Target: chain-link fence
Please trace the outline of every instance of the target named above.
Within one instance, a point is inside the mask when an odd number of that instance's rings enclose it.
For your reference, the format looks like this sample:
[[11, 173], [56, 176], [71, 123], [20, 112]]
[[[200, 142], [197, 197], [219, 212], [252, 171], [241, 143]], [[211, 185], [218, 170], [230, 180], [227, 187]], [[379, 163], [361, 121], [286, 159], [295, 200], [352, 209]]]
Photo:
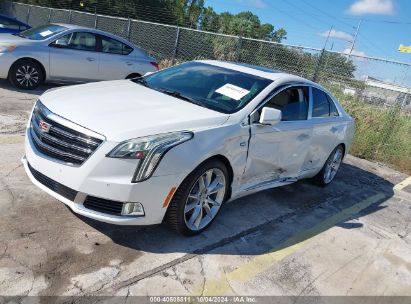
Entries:
[[41, 7], [12, 2], [4, 2], [1, 9], [4, 13], [26, 22], [35, 27], [51, 22], [68, 23], [99, 29], [124, 37], [143, 49], [156, 58], [162, 67], [194, 59], [213, 59], [234, 61], [264, 66], [291, 73], [319, 82], [333, 92], [357, 122], [357, 130], [352, 152], [356, 155], [393, 164], [407, 172], [411, 172], [411, 64], [375, 58], [328, 51], [320, 49], [305, 47], [219, 34], [192, 29], [138, 20], [95, 14], [88, 12]]
[[196, 59], [213, 59], [235, 61], [265, 66], [291, 73], [313, 80], [331, 88], [340, 90], [349, 96], [356, 96], [363, 101], [387, 107], [399, 104], [404, 109], [411, 110], [411, 64], [362, 56], [334, 52], [313, 48], [298, 46], [213, 33], [144, 21], [109, 16], [80, 11], [35, 6], [19, 3], [5, 1], [2, 6], [3, 12], [27, 23], [34, 27], [52, 22], [69, 23], [94, 28], [113, 33], [128, 39], [156, 58], [163, 67], [176, 63]]

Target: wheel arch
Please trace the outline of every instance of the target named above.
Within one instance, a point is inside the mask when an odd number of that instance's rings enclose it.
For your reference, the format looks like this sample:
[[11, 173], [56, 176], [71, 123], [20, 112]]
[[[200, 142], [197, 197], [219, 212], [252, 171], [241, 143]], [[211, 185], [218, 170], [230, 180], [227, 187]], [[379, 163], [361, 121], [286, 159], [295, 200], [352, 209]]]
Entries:
[[45, 68], [43, 64], [38, 60], [31, 57], [22, 57], [13, 62], [13, 63], [10, 67], [8, 73], [8, 78], [10, 77], [10, 73], [12, 69], [18, 62], [25, 61], [30, 61], [34, 62], [39, 65], [41, 69], [43, 74], [43, 78], [42, 81], [45, 81], [47, 77], [47, 73]]
[[343, 159], [346, 155], [346, 144], [343, 142], [340, 143], [335, 147], [342, 146], [343, 150]]
[[137, 78], [143, 76], [141, 74], [137, 73], [131, 73], [125, 78], [128, 79]]
[[215, 154], [217, 155], [210, 156], [205, 159], [194, 168], [192, 169], [190, 173], [194, 171], [199, 167], [205, 163], [211, 160], [218, 160], [222, 162], [226, 167], [229, 175], [229, 185], [228, 192], [226, 196], [226, 201], [229, 200], [232, 194], [232, 185], [234, 177], [234, 173], [233, 168], [228, 158], [225, 156], [221, 154]]

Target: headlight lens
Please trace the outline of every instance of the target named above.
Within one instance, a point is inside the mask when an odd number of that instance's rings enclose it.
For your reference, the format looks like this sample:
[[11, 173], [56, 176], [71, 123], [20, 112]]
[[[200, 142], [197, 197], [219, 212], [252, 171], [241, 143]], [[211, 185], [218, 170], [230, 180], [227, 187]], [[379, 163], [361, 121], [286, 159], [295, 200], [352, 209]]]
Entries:
[[6, 44], [0, 44], [0, 53], [12, 52], [12, 51], [16, 49], [16, 45]]
[[171, 133], [149, 136], [133, 139], [121, 143], [110, 152], [106, 157], [129, 159], [136, 159], [140, 160], [133, 178], [132, 182], [140, 182], [150, 178], [161, 159], [167, 151], [176, 146], [191, 139], [194, 136], [192, 132], [177, 132]]

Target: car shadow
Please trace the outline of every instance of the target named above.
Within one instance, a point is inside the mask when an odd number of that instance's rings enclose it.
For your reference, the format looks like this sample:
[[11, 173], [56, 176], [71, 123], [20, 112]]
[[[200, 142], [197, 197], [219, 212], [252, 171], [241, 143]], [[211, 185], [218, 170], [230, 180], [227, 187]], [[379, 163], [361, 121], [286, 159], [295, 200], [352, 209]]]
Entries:
[[4, 79], [0, 79], [0, 88], [15, 92], [31, 95], [40, 95], [44, 93], [46, 91], [52, 88], [59, 87], [63, 86], [63, 84], [52, 83], [48, 83], [40, 85], [39, 87], [33, 90], [24, 90], [17, 88], [11, 84], [10, 83], [9, 81]]
[[223, 207], [219, 215], [210, 228], [199, 235], [191, 237], [184, 237], [177, 234], [164, 224], [155, 226], [140, 227], [136, 226], [118, 226], [103, 223], [77, 215], [89, 225], [107, 236], [115, 243], [121, 246], [145, 252], [158, 253], [171, 253], [176, 252], [200, 254], [209, 253], [231, 255], [255, 255], [277, 250], [290, 246], [321, 233], [335, 226], [345, 229], [360, 229], [363, 225], [350, 220], [368, 215], [384, 208], [383, 203], [393, 196], [393, 183], [370, 172], [349, 164], [343, 164], [333, 183], [324, 188], [318, 187], [308, 180], [285, 186], [268, 190], [239, 199], [230, 203]]

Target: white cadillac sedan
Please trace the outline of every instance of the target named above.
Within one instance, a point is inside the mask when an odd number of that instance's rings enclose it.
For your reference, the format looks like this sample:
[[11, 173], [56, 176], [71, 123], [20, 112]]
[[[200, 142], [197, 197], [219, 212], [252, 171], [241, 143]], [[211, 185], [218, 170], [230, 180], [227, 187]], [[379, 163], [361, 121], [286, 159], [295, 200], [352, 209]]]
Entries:
[[77, 83], [104, 80], [134, 78], [159, 69], [158, 65], [154, 59], [147, 55], [145, 51], [135, 46], [125, 39], [98, 30], [67, 24], [50, 24], [14, 34], [0, 34], [0, 78], [7, 78], [12, 84], [21, 89], [31, 90], [36, 88], [45, 81], [54, 82], [62, 82]]
[[67, 205], [76, 213], [104, 222], [122, 225], [148, 225], [166, 222], [183, 235], [194, 235], [206, 229], [216, 217], [222, 205], [239, 197], [270, 188], [289, 184], [305, 178], [312, 178], [320, 185], [327, 185], [333, 180], [344, 156], [350, 147], [354, 132], [354, 122], [332, 95], [317, 84], [299, 77], [259, 67], [218, 61], [194, 61], [172, 67], [138, 79], [93, 83], [62, 88], [47, 92], [40, 97], [34, 108], [27, 128], [26, 153], [23, 162], [26, 172], [34, 184]]

